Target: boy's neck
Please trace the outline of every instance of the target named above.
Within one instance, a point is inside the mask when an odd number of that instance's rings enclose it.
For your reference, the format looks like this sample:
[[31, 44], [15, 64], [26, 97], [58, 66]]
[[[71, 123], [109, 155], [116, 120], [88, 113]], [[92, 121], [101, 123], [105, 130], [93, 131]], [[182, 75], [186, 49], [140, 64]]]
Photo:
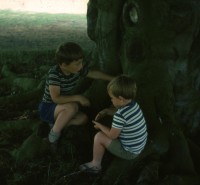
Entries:
[[71, 73], [63, 69], [62, 66], [59, 66], [61, 71], [62, 71], [63, 74], [69, 76]]
[[131, 99], [124, 99], [123, 105], [121, 106], [125, 106], [129, 104], [134, 100]]

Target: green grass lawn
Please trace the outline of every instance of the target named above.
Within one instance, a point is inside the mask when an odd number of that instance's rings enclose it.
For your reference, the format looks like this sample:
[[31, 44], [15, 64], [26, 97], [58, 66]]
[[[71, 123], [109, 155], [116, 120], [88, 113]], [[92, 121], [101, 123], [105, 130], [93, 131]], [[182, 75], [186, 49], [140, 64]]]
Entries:
[[[21, 90], [8, 84], [11, 75], [7, 76], [1, 74], [7, 65], [12, 72], [18, 77], [27, 77], [35, 80], [40, 79], [40, 67], [53, 64], [55, 51], [59, 44], [68, 41], [73, 41], [79, 43], [87, 53], [92, 48], [94, 43], [87, 37], [87, 21], [85, 15], [53, 14], [40, 13], [36, 14], [22, 12], [4, 11], [0, 11], [0, 82], [2, 82], [0, 86], [0, 98], [2, 101], [8, 98], [16, 97], [16, 95]], [[0, 105], [0, 172], [1, 180], [0, 184], [9, 185], [36, 185], [34, 184], [43, 185], [64, 184], [68, 184], [67, 179], [62, 179], [62, 176], [74, 172], [81, 161], [76, 161], [77, 155], [79, 159], [85, 156], [78, 156], [81, 147], [78, 146], [79, 150], [73, 151], [74, 146], [69, 141], [69, 146], [62, 147], [67, 150], [61, 150], [58, 157], [52, 157], [50, 152], [36, 160], [35, 158], [32, 160], [18, 164], [15, 161], [20, 153], [23, 157], [23, 142], [26, 141], [33, 132], [30, 128], [31, 119], [35, 125], [39, 121], [37, 113], [37, 107], [39, 102], [31, 103], [35, 100], [31, 96], [31, 100], [24, 103], [15, 104], [13, 101]], [[24, 115], [28, 115], [26, 124], [22, 128]], [[3, 130], [2, 127], [12, 124], [12, 126]], [[34, 148], [35, 144], [28, 144], [31, 149]], [[78, 179], [72, 184], [80, 184]], [[79, 144], [84, 147], [85, 151], [85, 144]], [[86, 181], [85, 177], [83, 177], [82, 181]], [[23, 96], [18, 99], [20, 102]], [[84, 183], [88, 185], [92, 183]], [[42, 76], [46, 73], [42, 73], [41, 76]], [[32, 154], [32, 152], [27, 153]], [[61, 183], [59, 182], [61, 178]]]
[[87, 37], [87, 22], [86, 15], [66, 14], [58, 14], [38, 13], [20, 12], [4, 10], [0, 10], [0, 63], [11, 62], [13, 59], [16, 63], [16, 60], [22, 60], [29, 61], [33, 58], [37, 57], [38, 54], [47, 57], [53, 56], [52, 52], [57, 48], [60, 43], [67, 41], [73, 41], [78, 43], [82, 46], [85, 51], [89, 51], [94, 43]]
[[[87, 35], [87, 22], [86, 15], [64, 14], [33, 13], [2, 10], [0, 13], [0, 80], [5, 82], [5, 75], [2, 74], [2, 71], [4, 64], [8, 64], [14, 73], [21, 75], [27, 75], [35, 78], [35, 73], [39, 73], [38, 71], [41, 66], [46, 65], [50, 66], [54, 64], [54, 60], [55, 52], [56, 48], [63, 42], [72, 41], [80, 44], [87, 55], [90, 51], [94, 44]], [[1, 85], [0, 92], [0, 96], [10, 95], [14, 93], [5, 91], [5, 85]], [[8, 88], [12, 90], [12, 87]]]

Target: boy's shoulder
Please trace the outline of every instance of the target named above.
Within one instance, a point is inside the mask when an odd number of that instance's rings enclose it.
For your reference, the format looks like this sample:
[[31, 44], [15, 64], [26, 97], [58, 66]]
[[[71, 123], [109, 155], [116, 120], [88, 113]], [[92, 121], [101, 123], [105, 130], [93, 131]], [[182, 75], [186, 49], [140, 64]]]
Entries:
[[138, 105], [136, 101], [133, 100], [127, 104], [120, 109], [126, 109], [137, 106]]
[[58, 65], [54, 65], [50, 67], [50, 70], [58, 70], [60, 67]]
[[60, 67], [57, 65], [52, 66], [49, 70], [49, 73], [59, 73], [60, 71]]
[[132, 111], [133, 111], [137, 108], [139, 108], [139, 106], [136, 101], [133, 101], [124, 106], [118, 109], [118, 112], [122, 114], [126, 113], [126, 112], [131, 110]]

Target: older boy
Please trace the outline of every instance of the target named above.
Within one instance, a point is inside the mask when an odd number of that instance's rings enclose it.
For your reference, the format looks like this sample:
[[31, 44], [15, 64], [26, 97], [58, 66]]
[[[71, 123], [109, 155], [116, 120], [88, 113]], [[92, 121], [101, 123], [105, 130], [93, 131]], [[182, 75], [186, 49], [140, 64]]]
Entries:
[[106, 80], [110, 81], [112, 78], [112, 76], [103, 73], [99, 71], [89, 71], [87, 67], [83, 65], [83, 52], [81, 48], [78, 44], [72, 42], [68, 42], [59, 46], [56, 52], [55, 56], [57, 64], [50, 69], [46, 80], [45, 91], [43, 96], [42, 101], [39, 106], [39, 112], [41, 119], [49, 123], [52, 127], [49, 134], [48, 138], [50, 143], [56, 143], [60, 136], [61, 132], [65, 126], [74, 125], [79, 125], [83, 124], [87, 122], [87, 115], [79, 111], [79, 104], [82, 106], [89, 106], [90, 104], [88, 99], [82, 95], [78, 94], [71, 95], [72, 91], [82, 76], [83, 77], [90, 77], [90, 78]]
[[136, 101], [134, 100], [136, 95], [136, 84], [134, 80], [127, 76], [122, 75], [113, 79], [108, 85], [107, 90], [113, 104], [117, 111], [112, 109], [104, 109], [96, 116], [95, 120], [97, 120], [101, 117], [107, 115], [114, 115], [111, 128], [109, 128], [100, 123], [96, 121], [93, 121], [95, 128], [101, 130], [94, 136], [93, 153], [93, 159], [91, 162], [83, 164], [79, 168], [84, 171], [91, 173], [99, 173], [101, 170], [101, 163], [104, 153], [106, 149], [113, 154], [121, 158], [129, 160], [137, 157], [145, 147], [147, 139], [147, 132], [146, 123], [142, 111]]

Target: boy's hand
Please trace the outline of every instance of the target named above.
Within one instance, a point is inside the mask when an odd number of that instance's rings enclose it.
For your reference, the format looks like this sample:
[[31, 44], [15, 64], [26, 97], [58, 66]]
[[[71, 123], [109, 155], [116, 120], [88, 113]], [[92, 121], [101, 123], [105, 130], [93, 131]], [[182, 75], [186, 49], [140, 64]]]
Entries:
[[91, 121], [94, 123], [94, 128], [96, 129], [100, 129], [100, 126], [101, 124], [95, 121]]
[[106, 116], [107, 115], [113, 116], [117, 109], [115, 107], [112, 107], [104, 109], [97, 114], [95, 118], [95, 122], [96, 121]]
[[90, 102], [87, 98], [83, 96], [79, 96], [79, 101], [82, 106], [90, 106]]
[[95, 118], [95, 122], [96, 121], [106, 116], [107, 114], [107, 109], [104, 109], [98, 113]]

